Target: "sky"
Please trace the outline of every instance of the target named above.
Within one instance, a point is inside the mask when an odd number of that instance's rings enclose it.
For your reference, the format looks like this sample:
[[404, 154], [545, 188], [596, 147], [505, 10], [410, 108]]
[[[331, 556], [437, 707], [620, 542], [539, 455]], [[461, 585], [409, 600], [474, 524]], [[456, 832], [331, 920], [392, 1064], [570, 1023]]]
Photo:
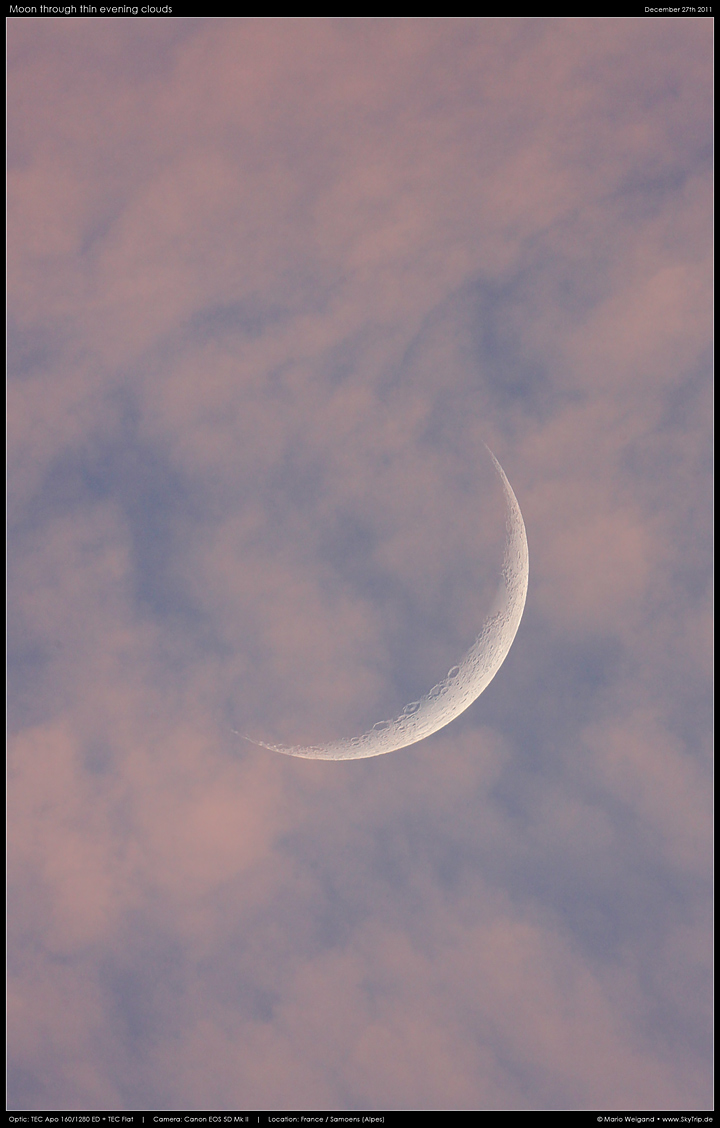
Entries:
[[[9, 1108], [32, 1110], [710, 1110], [710, 490], [711, 20], [702, 18], [232, 17], [152, 19], [9, 19], [9, 234]], [[490, 687], [459, 719], [420, 744], [369, 760], [330, 762], [285, 757], [234, 735], [296, 745], [355, 735], [427, 691], [462, 656], [482, 625], [503, 558], [503, 499], [484, 443], [500, 460], [524, 513], [531, 565], [527, 605], [513, 648]]]

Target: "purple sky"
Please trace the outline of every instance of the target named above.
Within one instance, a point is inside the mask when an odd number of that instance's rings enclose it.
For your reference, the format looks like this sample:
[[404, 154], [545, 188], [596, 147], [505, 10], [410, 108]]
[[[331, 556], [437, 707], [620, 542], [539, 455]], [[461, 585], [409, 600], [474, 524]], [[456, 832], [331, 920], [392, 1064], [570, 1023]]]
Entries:
[[[9, 20], [10, 558], [10, 1108], [37, 1109], [710, 1109], [709, 973], [710, 183], [711, 20], [255, 17], [249, 19]], [[334, 763], [290, 759], [239, 740], [230, 729], [293, 744], [353, 735], [427, 691], [463, 653], [480, 627], [502, 555], [502, 500], [482, 441], [496, 452], [523, 508], [530, 550], [530, 588], [523, 622], [507, 661], [485, 694], [451, 726], [417, 746], [370, 760]]]

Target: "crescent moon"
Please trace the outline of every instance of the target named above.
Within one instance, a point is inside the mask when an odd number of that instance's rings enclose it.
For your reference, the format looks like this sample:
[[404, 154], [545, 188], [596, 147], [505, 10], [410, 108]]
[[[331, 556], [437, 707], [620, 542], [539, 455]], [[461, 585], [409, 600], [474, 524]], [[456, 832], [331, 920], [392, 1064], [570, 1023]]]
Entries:
[[478, 636], [458, 665], [452, 667], [445, 678], [429, 690], [421, 699], [406, 704], [400, 714], [393, 719], [378, 722], [362, 735], [319, 745], [291, 746], [272, 744], [246, 737], [252, 743], [279, 753], [311, 759], [342, 760], [371, 757], [395, 751], [418, 742], [443, 728], [468, 708], [492, 681], [507, 656], [520, 624], [526, 600], [529, 570], [528, 546], [523, 518], [515, 495], [502, 468], [492, 452], [487, 447], [502, 486], [505, 500], [506, 540], [500, 581], [494, 602]]

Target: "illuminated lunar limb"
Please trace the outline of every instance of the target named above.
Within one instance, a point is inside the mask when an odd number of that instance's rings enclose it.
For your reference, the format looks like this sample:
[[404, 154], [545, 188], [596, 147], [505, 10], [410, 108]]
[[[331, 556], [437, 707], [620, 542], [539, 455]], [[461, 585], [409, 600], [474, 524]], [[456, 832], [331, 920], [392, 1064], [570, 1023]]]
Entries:
[[528, 548], [525, 528], [518, 502], [502, 468], [493, 454], [489, 451], [504, 492], [506, 521], [506, 541], [500, 580], [493, 605], [476, 639], [459, 664], [452, 667], [445, 678], [418, 700], [408, 703], [396, 718], [378, 722], [369, 730], [358, 736], [318, 745], [290, 746], [271, 744], [248, 737], [252, 743], [279, 753], [304, 758], [335, 760], [366, 758], [391, 752], [419, 742], [443, 728], [468, 708], [491, 682], [508, 654], [520, 624], [527, 595], [529, 568]]

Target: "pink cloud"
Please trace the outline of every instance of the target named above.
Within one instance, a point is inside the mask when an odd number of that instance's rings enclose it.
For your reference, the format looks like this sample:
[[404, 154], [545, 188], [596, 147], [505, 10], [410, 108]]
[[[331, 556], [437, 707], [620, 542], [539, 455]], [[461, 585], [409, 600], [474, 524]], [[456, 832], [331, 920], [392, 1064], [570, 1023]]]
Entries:
[[[705, 794], [707, 430], [703, 359], [709, 340], [707, 135], [711, 41], [704, 21], [261, 18], [200, 21], [10, 20], [9, 306], [14, 339], [9, 407], [11, 526], [11, 1046], [15, 1108], [602, 1109], [707, 1108], [705, 876], [709, 857]], [[529, 528], [531, 579], [526, 616], [506, 666], [472, 711], [431, 741], [377, 761], [340, 765], [289, 760], [239, 741], [231, 728], [292, 741], [346, 735], [427, 689], [458, 657], [481, 624], [501, 560], [503, 517], [483, 440], [500, 456]]]

